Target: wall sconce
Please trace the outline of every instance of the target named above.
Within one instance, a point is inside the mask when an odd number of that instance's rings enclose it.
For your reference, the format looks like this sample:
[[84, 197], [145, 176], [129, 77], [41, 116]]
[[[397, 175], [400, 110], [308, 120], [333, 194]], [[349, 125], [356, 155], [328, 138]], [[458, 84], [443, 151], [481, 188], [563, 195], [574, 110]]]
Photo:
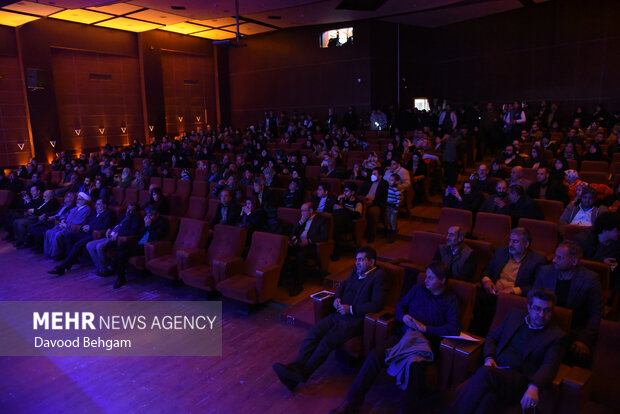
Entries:
[[122, 126], [121, 129], [122, 133], [125, 134], [127, 129], [125, 126]]
[[183, 122], [183, 117], [182, 115], [178, 115], [178, 117], [177, 117], [179, 121], [179, 122]]
[[16, 144], [21, 152], [24, 148], [25, 144], [22, 142], [20, 143]]
[[154, 128], [154, 125], [153, 124], [149, 124], [148, 127], [151, 132], [153, 132]]
[[198, 115], [195, 117], [197, 122], [200, 122], [201, 118], [202, 117]]
[[52, 139], [51, 138], [49, 142], [52, 147], [55, 148], [57, 141]]
[[101, 135], [103, 135], [105, 131], [105, 128], [103, 127], [99, 127], [98, 129]]
[[81, 128], [75, 128], [74, 130], [76, 135], [79, 136], [81, 132]]

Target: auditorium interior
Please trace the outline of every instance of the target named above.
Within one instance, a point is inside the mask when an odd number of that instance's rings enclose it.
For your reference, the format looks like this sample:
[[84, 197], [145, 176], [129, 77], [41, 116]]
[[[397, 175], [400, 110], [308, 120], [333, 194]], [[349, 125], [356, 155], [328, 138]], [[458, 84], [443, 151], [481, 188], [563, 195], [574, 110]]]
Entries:
[[[620, 1], [610, 0], [127, 0], [0, 0], [0, 301], [0, 342], [17, 334], [9, 307], [25, 302], [190, 302], [204, 306], [221, 304], [221, 353], [209, 356], [104, 350], [85, 356], [68, 349], [27, 351], [0, 345], [0, 413], [467, 413], [614, 413], [620, 406], [620, 127]], [[493, 409], [486, 398], [476, 411], [463, 408], [490, 357], [494, 371], [518, 375], [523, 388], [493, 390]], [[543, 330], [557, 329], [563, 337], [547, 349], [543, 363], [519, 348], [529, 337], [537, 303], [547, 300], [552, 308], [542, 310]], [[507, 345], [517, 367], [498, 367], [494, 336], [519, 312], [527, 316]], [[383, 367], [361, 398], [355, 393], [373, 361]], [[453, 298], [457, 307], [452, 331], [447, 331], [445, 297]], [[307, 348], [327, 351], [313, 368], [302, 355]], [[431, 353], [425, 354], [401, 338], [417, 338]], [[405, 346], [403, 362], [383, 360]], [[422, 294], [427, 308], [414, 307]], [[24, 348], [32, 347], [31, 338], [23, 336]]]

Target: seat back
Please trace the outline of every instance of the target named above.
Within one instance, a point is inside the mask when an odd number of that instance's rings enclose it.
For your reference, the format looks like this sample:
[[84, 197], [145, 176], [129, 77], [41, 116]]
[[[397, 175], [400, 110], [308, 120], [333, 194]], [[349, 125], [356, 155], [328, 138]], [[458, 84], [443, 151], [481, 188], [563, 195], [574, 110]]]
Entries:
[[320, 177], [319, 182], [320, 183], [328, 183], [330, 187], [330, 192], [337, 195], [341, 193], [341, 179], [337, 178]]
[[472, 234], [477, 238], [490, 242], [495, 247], [506, 246], [509, 241], [509, 237], [511, 229], [511, 218], [507, 215], [479, 212], [476, 217], [476, 223]]
[[120, 206], [124, 204], [125, 193], [125, 189], [120, 187], [113, 187], [112, 190], [112, 198], [113, 204]]
[[558, 241], [558, 227], [556, 223], [546, 221], [522, 218], [519, 218], [519, 226], [528, 229], [532, 236], [531, 248], [545, 256], [552, 255], [555, 251]]
[[8, 190], [0, 190], [0, 215], [7, 211], [13, 201], [15, 195], [12, 191]]
[[385, 300], [385, 306], [394, 309], [398, 303], [403, 285], [404, 275], [405, 272], [403, 268], [386, 262], [377, 261], [377, 266], [383, 270], [384, 270], [386, 277], [386, 282], [387, 290]]
[[180, 218], [179, 230], [175, 240], [174, 247], [175, 250], [189, 249], [194, 248], [205, 247], [209, 233], [209, 223], [206, 221], [188, 218]]
[[446, 234], [448, 229], [453, 226], [460, 226], [466, 234], [471, 233], [473, 218], [472, 212], [467, 210], [446, 207], [442, 207], [438, 223], [435, 232], [444, 235]]
[[536, 199], [534, 200], [539, 207], [544, 216], [545, 220], [556, 223], [559, 223], [560, 218], [563, 213], [564, 209], [564, 205], [562, 202], [554, 200]]
[[207, 208], [207, 199], [203, 197], [196, 197], [192, 196], [189, 200], [189, 205], [187, 210], [185, 214], [185, 217], [196, 219], [203, 219], [205, 215]]
[[412, 234], [411, 241], [411, 245], [408, 258], [408, 262], [423, 268], [432, 261], [432, 259], [439, 245], [445, 242], [445, 236], [434, 233], [420, 231], [416, 231]]
[[596, 347], [593, 352], [591, 399], [597, 403], [601, 404], [609, 408], [611, 412], [620, 408], [620, 381], [618, 381], [618, 373], [620, 370], [620, 354], [618, 351], [618, 345], [620, 342], [620, 323], [607, 320], [602, 320], [600, 325], [598, 338]]
[[334, 219], [333, 214], [326, 212], [320, 212], [316, 213], [328, 219], [328, 240], [332, 240], [333, 238], [334, 223]]
[[143, 169], [142, 168], [142, 164], [143, 158], [134, 158], [133, 161], [133, 169], [134, 171]]
[[563, 226], [563, 240], [572, 240], [575, 236], [588, 229], [590, 228], [586, 226], [581, 226], [570, 224]]
[[[199, 180], [197, 179], [193, 181], [192, 186], [192, 190], [191, 195], [195, 197], [202, 197], [207, 198], [209, 195], [209, 182], [207, 181]], [[203, 171], [201, 170], [196, 170], [199, 171]]]
[[475, 277], [479, 277], [479, 276], [485, 268], [492, 258], [494, 253], [494, 249], [491, 243], [485, 241], [479, 240], [465, 239], [465, 243], [474, 250], [476, 258], [476, 270]]
[[286, 257], [287, 249], [288, 237], [282, 235], [260, 232], [253, 232], [251, 246], [245, 261], [245, 274], [252, 276], [255, 275], [256, 270], [274, 265], [282, 266]]
[[124, 200], [122, 206], [127, 207], [130, 203], [134, 202], [138, 203], [139, 190], [134, 188], [127, 188], [126, 187], [125, 192]]
[[609, 169], [609, 164], [605, 161], [582, 161], [581, 165], [580, 176], [582, 172], [598, 172], [607, 173]]
[[583, 171], [579, 173], [580, 179], [588, 183], [593, 184], [602, 184], [609, 185], [609, 174], [605, 172], [593, 171]]
[[208, 201], [208, 206], [205, 218], [206, 221], [211, 222], [215, 217], [217, 210], [218, 205], [220, 204], [220, 200], [216, 198], [209, 198]]
[[293, 228], [299, 222], [301, 215], [301, 210], [293, 208], [279, 207], [277, 210], [277, 217], [281, 224], [284, 229], [284, 234], [290, 235]]
[[177, 233], [179, 224], [179, 220], [178, 217], [174, 216], [162, 215], [162, 217], [165, 217], [168, 221], [169, 225], [168, 227], [168, 231], [164, 239], [165, 240], [171, 242], [169, 243], [174, 243]]
[[175, 193], [175, 194], [170, 195], [170, 215], [174, 215], [179, 217], [184, 216], [187, 210], [189, 201], [189, 196], [186, 196]]
[[[495, 314], [489, 331], [491, 331], [503, 322], [508, 314], [513, 309], [527, 311], [527, 298], [525, 297], [509, 294], [499, 294], [498, 296]], [[568, 333], [571, 329], [572, 317], [572, 310], [565, 308], [554, 306], [553, 317], [554, 320], [564, 332]]]
[[188, 198], [190, 195], [192, 188], [192, 181], [190, 180], [178, 180], [176, 184], [176, 189], [175, 194], [177, 194], [183, 197]]
[[149, 190], [140, 190], [139, 193], [138, 198], [138, 202], [139, 206], [142, 206], [150, 200], [150, 194]]
[[197, 168], [195, 171], [195, 175], [194, 179], [197, 181], [205, 181], [209, 173], [209, 169], [208, 168], [200, 169]]
[[228, 257], [239, 257], [242, 253], [246, 242], [247, 234], [247, 228], [218, 224], [214, 227], [213, 238], [207, 252], [206, 263], [210, 265], [214, 259]]
[[594, 272], [599, 276], [599, 280], [603, 291], [603, 296], [606, 303], [611, 295], [610, 284], [610, 270], [609, 266], [604, 263], [589, 260], [581, 259], [580, 262], [581, 265]]
[[51, 183], [53, 187], [57, 187], [58, 186], [63, 182], [64, 176], [64, 171], [51, 171]]
[[164, 178], [163, 181], [162, 191], [164, 195], [168, 196], [176, 191], [176, 179], [174, 178]]
[[535, 168], [523, 168], [523, 173], [522, 178], [523, 178], [531, 182], [536, 182], [537, 180], [537, 169]]
[[162, 178], [160, 177], [151, 177], [150, 179], [149, 186], [153, 186], [157, 187], [161, 189], [162, 187]]
[[318, 165], [308, 165], [306, 168], [306, 177], [312, 177], [317, 178], [320, 176], [321, 172], [321, 167]]

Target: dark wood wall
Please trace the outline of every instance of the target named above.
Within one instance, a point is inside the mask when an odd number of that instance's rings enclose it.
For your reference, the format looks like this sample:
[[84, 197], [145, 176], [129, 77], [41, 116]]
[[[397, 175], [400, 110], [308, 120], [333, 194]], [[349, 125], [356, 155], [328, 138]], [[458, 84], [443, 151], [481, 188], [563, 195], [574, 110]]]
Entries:
[[329, 106], [335, 107], [342, 114], [348, 105], [355, 105], [360, 111], [368, 111], [371, 104], [371, 91], [370, 22], [359, 22], [354, 24], [354, 44], [350, 46], [323, 49], [319, 47], [319, 37], [324, 30], [340, 28], [351, 24], [304, 27], [262, 34], [242, 40], [246, 47], [228, 49], [228, 73], [220, 72], [224, 89], [228, 88], [231, 112], [232, 125], [245, 125], [260, 119], [266, 110], [285, 111], [290, 115], [293, 111], [308, 112], [321, 118], [325, 117]]
[[26, 163], [31, 155], [31, 148], [28, 129], [26, 100], [15, 38], [15, 32], [13, 28], [0, 26], [0, 166]]
[[620, 104], [620, 27], [617, 20], [620, 13], [620, 2], [601, 0], [584, 1], [576, 0], [563, 0], [545, 3], [500, 14], [429, 30], [401, 27], [401, 44], [402, 70], [407, 79], [407, 90], [403, 91], [403, 103], [416, 96], [445, 98], [456, 103], [469, 103], [474, 100], [502, 102], [514, 99], [533, 101], [547, 99], [558, 103], [565, 114], [573, 111], [575, 106], [584, 105], [592, 110], [597, 103], [604, 103], [610, 110], [619, 110]]

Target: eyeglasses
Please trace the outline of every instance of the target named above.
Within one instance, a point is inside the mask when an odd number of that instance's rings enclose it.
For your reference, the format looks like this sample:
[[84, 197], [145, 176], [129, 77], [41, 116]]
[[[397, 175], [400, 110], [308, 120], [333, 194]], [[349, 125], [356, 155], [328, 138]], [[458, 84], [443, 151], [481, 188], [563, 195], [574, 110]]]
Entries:
[[532, 310], [537, 313], [541, 313], [548, 314], [552, 312], [552, 308], [550, 307], [542, 308], [538, 306], [534, 305], [532, 305], [530, 306], [531, 310]]

